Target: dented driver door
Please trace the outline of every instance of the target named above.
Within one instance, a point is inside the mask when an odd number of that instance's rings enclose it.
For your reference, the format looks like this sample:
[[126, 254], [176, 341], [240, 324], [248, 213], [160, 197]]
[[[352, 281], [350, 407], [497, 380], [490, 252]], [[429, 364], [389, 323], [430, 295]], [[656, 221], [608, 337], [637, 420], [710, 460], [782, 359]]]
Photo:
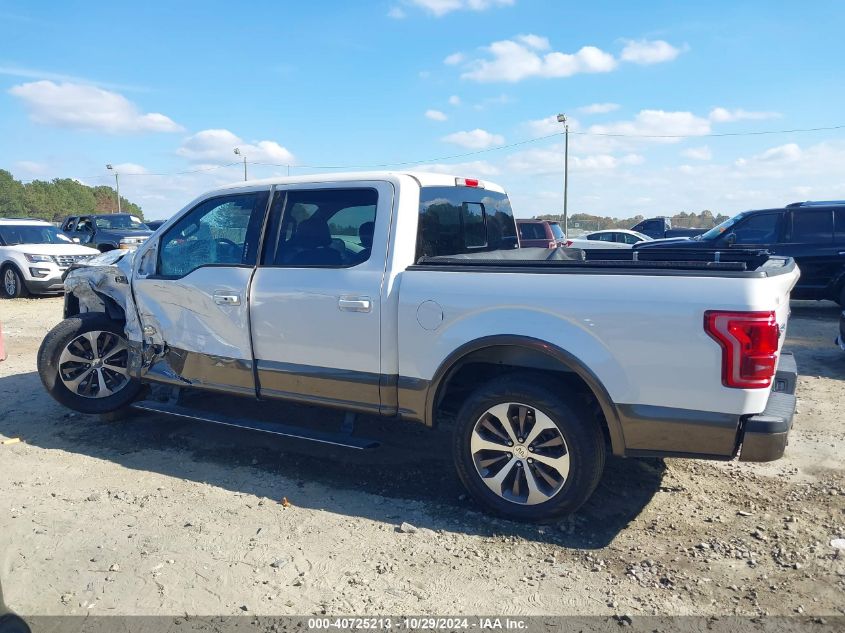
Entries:
[[269, 186], [250, 191], [216, 195], [201, 200], [185, 213], [150, 244], [140, 250], [132, 285], [145, 340], [153, 345], [155, 357], [146, 374], [146, 378], [180, 385], [255, 394], [248, 307], [249, 285], [255, 265], [269, 194]]

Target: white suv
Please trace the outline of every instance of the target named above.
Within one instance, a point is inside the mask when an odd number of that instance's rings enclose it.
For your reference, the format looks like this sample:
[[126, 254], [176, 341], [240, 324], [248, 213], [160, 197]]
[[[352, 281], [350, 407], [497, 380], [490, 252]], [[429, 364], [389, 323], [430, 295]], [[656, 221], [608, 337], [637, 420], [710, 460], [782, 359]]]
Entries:
[[76, 244], [47, 221], [31, 219], [0, 218], [0, 294], [7, 298], [25, 297], [29, 294], [43, 294], [63, 291], [62, 275], [72, 264], [99, 254], [96, 249]]

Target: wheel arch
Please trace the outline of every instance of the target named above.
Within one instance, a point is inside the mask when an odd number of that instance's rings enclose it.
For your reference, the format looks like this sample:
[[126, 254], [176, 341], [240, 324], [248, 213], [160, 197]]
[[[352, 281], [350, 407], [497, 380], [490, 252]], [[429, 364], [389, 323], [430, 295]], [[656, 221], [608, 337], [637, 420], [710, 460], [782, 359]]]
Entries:
[[464, 366], [475, 361], [500, 364], [509, 367], [514, 366], [531, 370], [550, 371], [574, 374], [586, 387], [594, 398], [603, 413], [606, 431], [614, 454], [623, 456], [625, 449], [622, 428], [616, 408], [607, 390], [594, 372], [575, 356], [566, 350], [541, 339], [523, 335], [493, 335], [483, 337], [467, 342], [456, 349], [440, 364], [429, 385], [426, 395], [424, 423], [428, 426], [435, 426], [437, 409], [447, 391], [451, 381]]

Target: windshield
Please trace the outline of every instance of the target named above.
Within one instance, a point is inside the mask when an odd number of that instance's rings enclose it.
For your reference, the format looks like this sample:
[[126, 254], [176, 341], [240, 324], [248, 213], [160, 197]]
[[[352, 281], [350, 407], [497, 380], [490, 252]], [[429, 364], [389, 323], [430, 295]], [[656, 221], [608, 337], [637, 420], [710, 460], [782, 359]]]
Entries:
[[96, 217], [96, 228], [105, 229], [141, 230], [149, 230], [147, 226], [140, 221], [140, 219], [134, 216], [120, 215], [116, 215], [111, 217]]
[[746, 213], [740, 213], [725, 221], [713, 228], [698, 236], [696, 236], [692, 239], [705, 240], [715, 240], [727, 231], [739, 221], [745, 217]]
[[565, 238], [564, 233], [559, 224], [555, 223], [550, 223], [550, 227], [555, 238], [559, 240], [564, 240]]
[[71, 243], [71, 240], [52, 226], [46, 225], [5, 225], [0, 227], [0, 241], [6, 245], [33, 244], [52, 244]]

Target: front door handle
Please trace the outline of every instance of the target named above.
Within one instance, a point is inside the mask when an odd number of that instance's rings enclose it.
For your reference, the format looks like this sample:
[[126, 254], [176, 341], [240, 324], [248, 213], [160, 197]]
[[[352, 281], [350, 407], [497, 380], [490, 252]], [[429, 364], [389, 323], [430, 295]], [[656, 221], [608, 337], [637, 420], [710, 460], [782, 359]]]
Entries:
[[218, 294], [216, 292], [213, 296], [214, 302], [219, 305], [235, 306], [239, 306], [241, 303], [241, 299], [240, 295], [236, 294]]
[[352, 312], [360, 312], [367, 313], [371, 312], [372, 306], [370, 298], [363, 296], [341, 296], [338, 300], [338, 306], [340, 310]]

